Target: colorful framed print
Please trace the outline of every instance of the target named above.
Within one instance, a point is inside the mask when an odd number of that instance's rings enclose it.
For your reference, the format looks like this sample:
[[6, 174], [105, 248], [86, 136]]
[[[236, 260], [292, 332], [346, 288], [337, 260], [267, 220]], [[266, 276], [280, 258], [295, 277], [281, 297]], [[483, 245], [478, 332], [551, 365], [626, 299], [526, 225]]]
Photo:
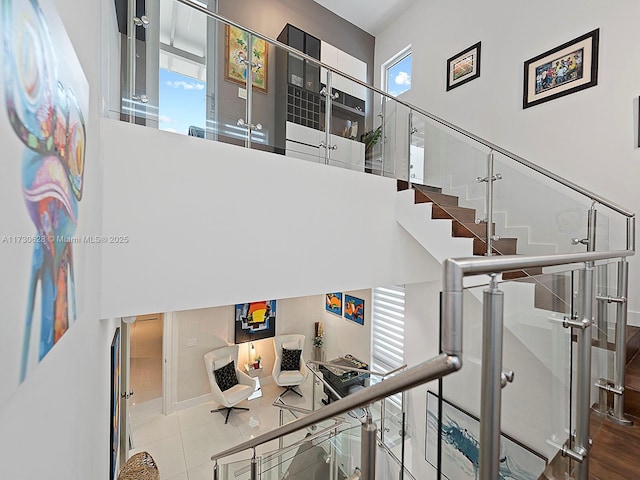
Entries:
[[344, 299], [344, 316], [345, 318], [361, 325], [364, 325], [364, 300], [345, 294]]
[[[435, 393], [427, 391], [427, 415], [425, 456], [427, 461], [438, 469], [438, 431], [441, 432], [441, 469], [443, 476], [449, 479], [464, 480], [474, 480], [478, 477], [479, 447], [479, 437], [480, 423], [478, 419], [446, 400], [442, 399]], [[518, 480], [537, 480], [546, 468], [547, 459], [523, 444], [504, 434], [500, 435], [500, 478]], [[441, 400], [442, 407], [441, 426], [439, 430], [438, 413], [438, 405]]]
[[523, 109], [557, 98], [597, 85], [598, 57], [599, 28], [524, 62], [524, 80]]
[[325, 297], [325, 308], [327, 312], [332, 313], [339, 316], [342, 316], [342, 292], [336, 292], [334, 293], [327, 293]]
[[110, 421], [110, 480], [115, 480], [118, 469], [118, 460], [120, 437], [120, 424], [119, 420], [120, 414], [120, 327], [117, 327], [112, 341], [110, 352], [111, 378], [111, 398]]
[[447, 60], [447, 91], [466, 83], [480, 76], [480, 64], [481, 42], [478, 43], [455, 55]]
[[[225, 58], [225, 79], [238, 84], [246, 86], [246, 61], [248, 57], [248, 48], [249, 36], [248, 32], [232, 26], [226, 25], [225, 32], [226, 39]], [[252, 58], [253, 62], [252, 75], [252, 84], [254, 89], [263, 93], [268, 93], [268, 45], [265, 40], [253, 37], [252, 42]]]
[[263, 301], [240, 304], [237, 304], [235, 308], [235, 342], [236, 344], [254, 341], [275, 336], [276, 306], [276, 300], [270, 300], [268, 301]]

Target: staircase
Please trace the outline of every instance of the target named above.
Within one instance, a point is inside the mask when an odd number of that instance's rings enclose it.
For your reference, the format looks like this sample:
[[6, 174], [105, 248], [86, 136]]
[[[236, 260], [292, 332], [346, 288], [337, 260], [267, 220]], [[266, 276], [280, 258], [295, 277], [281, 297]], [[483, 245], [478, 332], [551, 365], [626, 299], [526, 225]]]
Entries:
[[[431, 218], [435, 220], [449, 220], [451, 224], [451, 237], [472, 239], [473, 244], [472, 255], [485, 255], [487, 250], [486, 241], [487, 223], [476, 223], [478, 216], [475, 209], [460, 207], [458, 197], [443, 193], [440, 187], [412, 184], [415, 204], [431, 203]], [[563, 300], [568, 298], [566, 292], [568, 287], [565, 277], [548, 274], [542, 274], [542, 268], [529, 269], [502, 273], [502, 280], [519, 280], [535, 283], [534, 306], [540, 309], [562, 313], [569, 313], [569, 305]], [[517, 254], [518, 238], [501, 238], [492, 242], [492, 251], [494, 255], [510, 255]], [[407, 181], [397, 180], [397, 191], [402, 191], [410, 189]], [[493, 227], [495, 232], [495, 223]]]

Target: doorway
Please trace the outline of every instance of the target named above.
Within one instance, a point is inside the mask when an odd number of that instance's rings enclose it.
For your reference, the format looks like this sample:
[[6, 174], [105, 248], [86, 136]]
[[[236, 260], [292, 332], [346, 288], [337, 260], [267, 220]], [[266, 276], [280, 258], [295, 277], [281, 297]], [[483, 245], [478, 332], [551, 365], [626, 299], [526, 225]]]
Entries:
[[130, 386], [134, 394], [132, 398], [132, 406], [146, 402], [157, 401], [159, 411], [162, 405], [163, 388], [163, 337], [164, 317], [163, 313], [137, 316], [135, 323], [131, 324], [130, 335]]

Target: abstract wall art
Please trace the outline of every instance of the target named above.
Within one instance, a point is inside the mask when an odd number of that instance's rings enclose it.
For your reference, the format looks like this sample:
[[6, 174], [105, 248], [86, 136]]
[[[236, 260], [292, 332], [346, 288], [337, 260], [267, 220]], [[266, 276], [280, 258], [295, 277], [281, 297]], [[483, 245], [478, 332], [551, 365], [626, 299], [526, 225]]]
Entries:
[[361, 325], [364, 325], [364, 300], [345, 294], [344, 299], [344, 316], [345, 318]]
[[[241, 85], [246, 85], [247, 65], [249, 42], [249, 34], [245, 31], [232, 26], [226, 25], [225, 74], [225, 79]], [[253, 37], [251, 49], [253, 69], [252, 67], [252, 84], [254, 89], [263, 93], [267, 93], [268, 89], [268, 44], [262, 39]]]
[[237, 304], [235, 308], [235, 342], [236, 344], [254, 341], [275, 336], [276, 308], [276, 300], [270, 300], [268, 301], [263, 301], [240, 304]]
[[[451, 480], [477, 480], [479, 463], [479, 440], [480, 424], [478, 419], [451, 403], [443, 399], [442, 404], [441, 440], [441, 470], [444, 476]], [[547, 461], [544, 457], [509, 436], [502, 434], [500, 442], [500, 467], [499, 480], [537, 480], [545, 469]], [[437, 469], [438, 461], [437, 449], [438, 437], [438, 395], [429, 391], [427, 395], [426, 456], [426, 460]]]
[[325, 296], [325, 307], [326, 311], [342, 317], [342, 292], [336, 292], [334, 293], [327, 293]]
[[[5, 231], [1, 241], [12, 256], [23, 255], [23, 247], [31, 250], [26, 297], [22, 300], [26, 306], [23, 325], [18, 372], [19, 382], [24, 381], [30, 368], [42, 360], [76, 320], [76, 293], [74, 247], [79, 220], [79, 204], [83, 196], [86, 140], [85, 120], [88, 113], [88, 84], [62, 24], [49, 0], [3, 0], [1, 14], [2, 48], [0, 52], [3, 73], [0, 88], [3, 102], [0, 102], [0, 142], [3, 146], [5, 180], [19, 187], [10, 190], [20, 192], [22, 198], [6, 197], [10, 203], [3, 206], [19, 205], [32, 225], [30, 232], [17, 222], [19, 231]], [[14, 165], [20, 165], [18, 175]]]

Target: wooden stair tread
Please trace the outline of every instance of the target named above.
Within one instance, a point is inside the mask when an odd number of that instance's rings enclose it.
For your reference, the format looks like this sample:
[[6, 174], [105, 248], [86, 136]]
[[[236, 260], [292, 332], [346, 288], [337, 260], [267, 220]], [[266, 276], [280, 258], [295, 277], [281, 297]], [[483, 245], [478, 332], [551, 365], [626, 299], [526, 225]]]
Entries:
[[[456, 237], [471, 238], [482, 238], [486, 237], [487, 224], [485, 223], [465, 222], [461, 222], [457, 220], [453, 220], [452, 225], [452, 236]], [[495, 228], [495, 224], [493, 224], [494, 230]]]
[[429, 202], [439, 205], [458, 206], [458, 197], [453, 196], [445, 194], [433, 192], [422, 192], [421, 190], [415, 189], [415, 203], [429, 203]]
[[474, 222], [476, 217], [475, 209], [465, 208], [466, 207], [446, 206], [441, 206], [434, 203], [432, 210], [432, 219], [455, 219], [464, 222]]
[[412, 183], [412, 187], [416, 190], [426, 194], [433, 193], [442, 193], [442, 188], [440, 187], [427, 185], [413, 184]]
[[[492, 253], [500, 255], [511, 255], [516, 254], [517, 242], [517, 238], [501, 238], [492, 242]], [[476, 237], [473, 241], [473, 255], [482, 255], [486, 253], [487, 249], [485, 240]]]

